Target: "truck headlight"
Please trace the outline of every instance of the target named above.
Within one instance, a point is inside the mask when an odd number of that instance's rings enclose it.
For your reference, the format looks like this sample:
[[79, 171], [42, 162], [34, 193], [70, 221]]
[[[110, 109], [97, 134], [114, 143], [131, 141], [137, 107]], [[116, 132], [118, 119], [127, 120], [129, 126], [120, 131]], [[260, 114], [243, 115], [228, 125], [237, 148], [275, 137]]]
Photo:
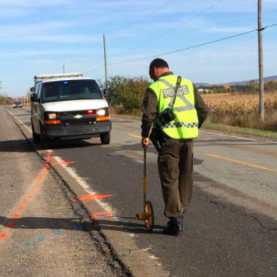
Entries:
[[105, 109], [101, 109], [97, 111], [97, 115], [99, 116], [103, 116], [107, 114], [106, 113]]
[[57, 118], [57, 114], [55, 113], [48, 113], [48, 119], [52, 120]]

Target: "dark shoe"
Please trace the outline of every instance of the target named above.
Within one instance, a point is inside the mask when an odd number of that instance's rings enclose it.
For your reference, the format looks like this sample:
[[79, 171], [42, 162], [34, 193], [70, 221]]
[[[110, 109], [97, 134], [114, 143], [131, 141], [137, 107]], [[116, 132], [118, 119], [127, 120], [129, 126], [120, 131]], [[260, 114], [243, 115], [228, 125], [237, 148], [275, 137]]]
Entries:
[[177, 219], [170, 219], [165, 227], [163, 231], [164, 234], [175, 236], [178, 236], [182, 235], [183, 231], [183, 219], [175, 220]]

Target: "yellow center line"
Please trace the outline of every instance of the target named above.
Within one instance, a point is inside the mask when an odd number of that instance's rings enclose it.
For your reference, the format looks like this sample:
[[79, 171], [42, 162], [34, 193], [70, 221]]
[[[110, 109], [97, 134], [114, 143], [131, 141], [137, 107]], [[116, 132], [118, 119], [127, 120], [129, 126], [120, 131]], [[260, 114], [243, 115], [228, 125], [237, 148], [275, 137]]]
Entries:
[[205, 155], [211, 157], [215, 158], [229, 161], [240, 164], [255, 168], [268, 171], [272, 172], [277, 174], [277, 170], [272, 169], [257, 165], [236, 160], [220, 156], [212, 154], [207, 154]]
[[141, 139], [143, 137], [131, 134], [127, 134], [132, 137], [139, 138]]

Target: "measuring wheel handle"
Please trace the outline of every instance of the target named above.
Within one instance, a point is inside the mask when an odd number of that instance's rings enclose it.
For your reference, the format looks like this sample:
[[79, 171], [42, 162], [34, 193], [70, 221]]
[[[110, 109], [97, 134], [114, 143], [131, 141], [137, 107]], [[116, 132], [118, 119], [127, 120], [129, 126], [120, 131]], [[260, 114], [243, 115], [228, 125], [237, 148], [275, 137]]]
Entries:
[[154, 210], [151, 202], [150, 201], [146, 201], [145, 204], [144, 210], [145, 220], [145, 225], [146, 229], [150, 232], [153, 230], [154, 224]]
[[139, 220], [143, 220], [144, 218], [144, 214], [136, 214], [136, 218]]

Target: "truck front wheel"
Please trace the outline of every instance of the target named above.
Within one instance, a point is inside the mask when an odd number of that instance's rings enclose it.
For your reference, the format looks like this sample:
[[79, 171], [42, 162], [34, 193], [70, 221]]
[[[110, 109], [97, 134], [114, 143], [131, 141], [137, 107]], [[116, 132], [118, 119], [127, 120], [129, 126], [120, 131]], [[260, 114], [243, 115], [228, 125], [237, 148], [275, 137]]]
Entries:
[[40, 139], [41, 148], [43, 149], [47, 149], [50, 148], [50, 140], [46, 138], [45, 138], [43, 134], [41, 134]]
[[46, 149], [50, 148], [50, 139], [49, 139], [44, 136], [41, 124], [40, 125], [40, 141], [41, 147], [42, 149]]
[[106, 133], [100, 134], [100, 139], [102, 144], [110, 144], [110, 138], [111, 140], [110, 136], [110, 132]]
[[32, 123], [32, 134], [33, 142], [35, 143], [39, 143], [40, 141], [40, 135], [36, 133], [35, 134], [34, 128]]

